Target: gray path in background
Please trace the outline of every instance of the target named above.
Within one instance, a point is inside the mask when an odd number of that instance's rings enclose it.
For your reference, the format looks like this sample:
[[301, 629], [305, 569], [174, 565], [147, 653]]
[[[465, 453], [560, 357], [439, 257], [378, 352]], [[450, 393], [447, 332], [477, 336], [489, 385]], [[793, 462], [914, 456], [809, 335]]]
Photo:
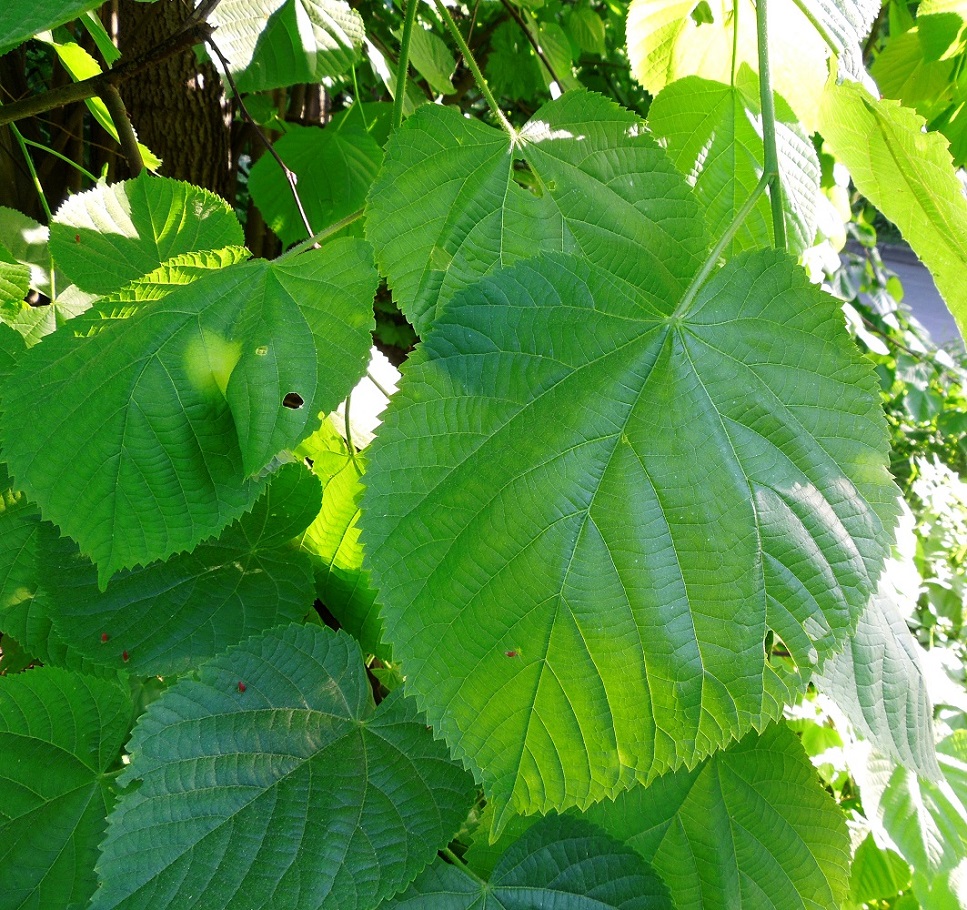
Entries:
[[929, 332], [935, 343], [944, 347], [958, 346], [962, 351], [964, 346], [953, 318], [936, 289], [931, 275], [907, 246], [880, 246], [880, 252], [885, 265], [897, 274], [904, 288], [903, 302], [912, 310], [914, 316]]

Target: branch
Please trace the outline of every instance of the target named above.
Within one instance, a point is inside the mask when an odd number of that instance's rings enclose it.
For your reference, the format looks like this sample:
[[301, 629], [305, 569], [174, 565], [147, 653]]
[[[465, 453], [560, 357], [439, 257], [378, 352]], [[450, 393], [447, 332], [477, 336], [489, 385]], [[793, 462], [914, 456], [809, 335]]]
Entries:
[[537, 55], [547, 70], [552, 79], [563, 92], [563, 84], [556, 74], [549, 60], [534, 35], [532, 34], [528, 25], [517, 9], [507, 0], [501, 0], [502, 4], [521, 29]]
[[108, 84], [100, 96], [105, 104], [117, 130], [121, 149], [127, 161], [132, 177], [136, 177], [144, 170], [144, 163], [138, 143], [137, 138], [121, 97], [116, 86], [112, 84]]
[[204, 41], [212, 34], [214, 28], [206, 22], [195, 22], [184, 27], [140, 57], [125, 62], [114, 68], [85, 80], [52, 89], [44, 93], [20, 100], [0, 108], [0, 126], [28, 117], [32, 117], [63, 106], [105, 94], [109, 86], [116, 86], [181, 51]]

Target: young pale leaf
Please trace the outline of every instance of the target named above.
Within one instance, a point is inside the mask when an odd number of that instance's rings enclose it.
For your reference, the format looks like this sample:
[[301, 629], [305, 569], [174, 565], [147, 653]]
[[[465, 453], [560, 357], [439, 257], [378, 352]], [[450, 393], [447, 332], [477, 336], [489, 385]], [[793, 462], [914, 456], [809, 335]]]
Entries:
[[446, 843], [463, 821], [472, 801], [472, 779], [449, 760], [444, 744], [434, 740], [410, 701], [397, 692], [375, 707], [358, 646], [347, 635], [316, 626], [291, 626], [251, 639], [203, 666], [199, 679], [179, 682], [148, 708], [131, 741], [132, 762], [121, 782], [141, 781], [140, 786], [124, 793], [111, 819], [98, 870], [102, 885], [91, 908], [206, 908], [295, 907], [369, 910], [407, 885]]
[[16, 262], [7, 262], [0, 258], [0, 314], [3, 314], [10, 304], [19, 305], [29, 291], [31, 274], [29, 266]]
[[679, 315], [675, 298], [656, 305], [604, 271], [573, 257], [549, 254], [501, 271], [455, 298], [404, 371], [404, 380], [371, 451], [363, 504], [363, 540], [394, 656], [405, 666], [408, 686], [452, 749], [481, 776], [490, 797], [523, 813], [582, 806], [705, 756], [775, 717], [802, 680], [765, 661], [763, 641], [773, 629], [805, 675], [840, 648], [873, 591], [896, 515], [896, 491], [886, 469], [887, 436], [871, 372], [851, 344], [837, 302], [814, 287], [784, 253], [766, 251], [736, 257], [698, 292], [694, 305]]
[[287, 262], [252, 261], [206, 274], [190, 285], [174, 287], [162, 300], [143, 301], [160, 293], [158, 287], [135, 289], [131, 300], [107, 301], [70, 323], [73, 331], [56, 332], [21, 358], [5, 389], [0, 438], [17, 485], [40, 505], [42, 513], [78, 542], [82, 552], [98, 564], [102, 585], [118, 569], [146, 564], [198, 545], [251, 507], [263, 487], [257, 475], [278, 452], [297, 443], [315, 428], [319, 412], [333, 409], [358, 380], [367, 362], [373, 323], [372, 300], [377, 280], [367, 245], [358, 240], [341, 240]]
[[389, 659], [392, 652], [383, 640], [383, 628], [375, 592], [369, 584], [368, 575], [363, 567], [363, 553], [359, 538], [359, 500], [362, 490], [362, 471], [366, 463], [360, 451], [352, 458], [342, 437], [326, 422], [320, 430], [301, 445], [297, 453], [313, 460], [313, 471], [323, 480], [324, 490], [321, 509], [300, 539], [300, 546], [312, 559], [319, 598], [344, 628], [358, 640], [365, 652]]
[[405, 893], [383, 905], [388, 910], [531, 910], [538, 907], [552, 907], [556, 910], [672, 910], [673, 906], [664, 883], [637, 853], [585, 821], [571, 817], [550, 816], [538, 822], [503, 853], [487, 883], [462, 868], [438, 860], [421, 874]]
[[943, 137], [935, 133], [921, 131], [925, 123], [919, 115], [893, 101], [875, 99], [861, 86], [850, 82], [839, 85], [829, 82], [823, 98], [821, 131], [833, 154], [847, 166], [858, 189], [898, 227], [932, 275], [962, 334], [967, 332], [967, 222], [967, 204]]
[[[593, 93], [571, 92], [539, 109], [512, 143], [508, 135], [442, 106], [423, 106], [391, 137], [383, 169], [371, 192], [366, 231], [402, 310], [420, 334], [425, 331], [456, 292], [503, 265], [550, 250], [581, 254], [637, 285], [654, 302], [680, 297], [699, 264], [706, 245], [701, 209], [678, 172], [635, 115]], [[517, 184], [525, 179], [534, 184], [534, 193]]]
[[[321, 483], [300, 464], [283, 465], [251, 512], [243, 516], [216, 539], [163, 562], [121, 573], [100, 592], [95, 569], [67, 538], [58, 540], [48, 524], [42, 543], [43, 572], [41, 584], [42, 609], [52, 619], [56, 632], [80, 654], [98, 664], [138, 675], [168, 676], [186, 672], [241, 640], [279, 624], [302, 619], [311, 608], [316, 594], [309, 557], [286, 543], [302, 531], [319, 510]], [[286, 503], [297, 508], [294, 522], [286, 512]]]
[[772, 725], [760, 735], [753, 734], [690, 771], [684, 770], [662, 777], [647, 788], [636, 787], [612, 801], [591, 807], [587, 817], [646, 858], [669, 886], [676, 910], [727, 910], [736, 906], [748, 910], [823, 910], [839, 906], [846, 895], [849, 878], [850, 850], [844, 815], [820, 784], [798, 738], [784, 725]]
[[303, 83], [317, 83], [326, 77], [343, 74], [359, 59], [364, 33], [363, 18], [344, 0], [222, 0], [208, 17], [208, 21], [217, 28], [216, 38], [220, 51], [228, 60], [238, 89], [244, 93]]
[[105, 818], [115, 799], [114, 778], [105, 775], [119, 762], [121, 748], [128, 730], [132, 708], [129, 696], [118, 684], [52, 668], [43, 668], [0, 679], [0, 902], [4, 907], [25, 910], [86, 906], [96, 887], [94, 868], [98, 844], [106, 830]]
[[863, 612], [853, 635], [843, 650], [829, 659], [813, 681], [820, 690], [831, 697], [847, 715], [855, 728], [879, 750], [915, 772], [936, 780], [939, 774], [934, 748], [933, 711], [918, 654], [918, 647], [905, 622], [896, 602], [896, 592], [885, 575], [879, 589]]
[[[316, 229], [332, 224], [362, 207], [382, 162], [383, 152], [376, 142], [364, 129], [303, 127], [293, 125], [274, 147], [286, 164], [298, 177], [301, 197], [309, 223]], [[286, 245], [305, 239], [308, 235], [296, 206], [286, 177], [272, 155], [263, 155], [251, 170], [249, 185], [252, 197], [267, 223]]]
[[231, 207], [222, 199], [206, 190], [176, 180], [155, 177], [145, 172], [140, 177], [108, 186], [104, 185], [70, 197], [57, 212], [51, 225], [50, 250], [57, 265], [80, 289], [102, 295], [110, 294], [150, 272], [167, 260], [180, 254], [244, 245], [243, 233]]
[[[744, 63], [758, 73], [755, 6], [751, 0], [712, 0], [706, 5], [712, 19], [699, 22], [690, 14], [696, 5], [694, 0], [633, 0], [628, 10], [627, 29], [628, 55], [634, 75], [650, 93], [657, 94], [670, 83], [688, 75], [730, 84], [733, 70], [733, 51], [737, 56], [735, 68]], [[770, 55], [773, 90], [787, 100], [808, 131], [815, 129], [820, 96], [828, 74], [827, 59], [829, 51], [824, 41], [794, 0], [771, 0], [769, 5]]]
[[[655, 98], [649, 110], [649, 127], [666, 142], [666, 148], [676, 166], [685, 174], [705, 208], [710, 237], [718, 237], [727, 229], [739, 208], [753, 192], [763, 172], [763, 144], [757, 80], [753, 76], [731, 86], [690, 76], [672, 83]], [[820, 169], [812, 143], [784, 101], [776, 98], [776, 136], [786, 230], [790, 252], [797, 255], [812, 244], [816, 233], [816, 204], [820, 189]], [[769, 199], [763, 194], [726, 251], [728, 255], [748, 249], [767, 248], [774, 245]]]

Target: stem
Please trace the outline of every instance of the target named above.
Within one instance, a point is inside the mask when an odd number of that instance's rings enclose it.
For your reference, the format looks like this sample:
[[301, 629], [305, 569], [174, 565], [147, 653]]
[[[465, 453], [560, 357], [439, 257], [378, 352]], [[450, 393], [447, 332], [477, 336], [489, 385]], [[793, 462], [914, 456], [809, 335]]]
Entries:
[[344, 411], [344, 427], [347, 447], [350, 459], [358, 475], [362, 476], [363, 472], [356, 459], [357, 451], [352, 436], [350, 417], [350, 411], [352, 392], [350, 392], [345, 400]]
[[528, 24], [516, 8], [511, 4], [510, 0], [501, 0], [502, 4], [521, 29], [537, 55], [558, 87], [563, 89], [562, 83], [556, 74], [550, 62], [534, 36], [531, 32]]
[[817, 31], [824, 42], [830, 49], [835, 57], [841, 56], [843, 51], [843, 45], [832, 36], [822, 22], [818, 20], [809, 7], [803, 0], [792, 0]]
[[144, 164], [136, 136], [120, 95], [116, 86], [109, 83], [100, 94], [107, 108], [117, 131], [121, 148], [129, 167], [132, 177], [137, 177], [144, 169]]
[[372, 371], [367, 367], [366, 377], [370, 380], [380, 393], [384, 395], [388, 400], [392, 398], [393, 393], [385, 388], [376, 378]]
[[421, 0], [407, 0], [397, 71], [396, 86], [392, 118], [392, 127], [394, 131], [400, 127], [403, 117], [403, 111], [408, 73], [410, 45], [418, 5]]
[[776, 142], [775, 113], [770, 71], [768, 41], [767, 0], [756, 0], [756, 11], [760, 93], [762, 115], [764, 158], [764, 171], [763, 176], [769, 179], [769, 194], [774, 232], [774, 246], [779, 249], [786, 249], [785, 225], [782, 204], [782, 190], [780, 180]]
[[355, 65], [351, 69], [354, 90], [355, 102], [359, 107], [360, 116], [366, 132], [370, 132], [370, 126], [366, 118], [365, 109], [360, 97], [360, 94]]
[[37, 172], [31, 157], [24, 137], [15, 124], [10, 123], [10, 127], [20, 148], [25, 160], [42, 207], [48, 219], [48, 223], [52, 222], [52, 214], [48, 204]]
[[279, 256], [279, 260], [286, 259], [318, 246], [331, 236], [337, 233], [363, 216], [365, 209], [360, 209], [316, 233], [306, 240], [294, 246]]
[[691, 306], [704, 283], [717, 264], [719, 258], [741, 225], [757, 203], [760, 197], [765, 191], [770, 181], [769, 175], [763, 173], [758, 183], [704, 262], [702, 267], [690, 284], [680, 303], [674, 312], [673, 318], [679, 318], [685, 315]]
[[504, 129], [512, 139], [516, 139], [516, 131], [500, 108], [481, 70], [473, 57], [469, 47], [460, 32], [449, 11], [440, 0], [434, 0], [435, 5], [448, 30], [456, 42], [467, 64], [473, 75], [478, 87], [486, 100], [488, 105]]
[[489, 883], [484, 879], [480, 877], [448, 847], [444, 847], [439, 852], [453, 865], [460, 869], [466, 874], [485, 887], [489, 887]]
[[73, 167], [94, 183], [99, 179], [77, 162], [53, 148], [49, 147], [23, 136], [23, 140], [26, 145], [36, 148], [49, 154], [63, 161]]
[[281, 169], [288, 184], [301, 220], [308, 234], [312, 236], [313, 230], [306, 213], [297, 188], [298, 177], [284, 162], [271, 142], [248, 111], [230, 71], [230, 64], [211, 37], [208, 36], [206, 42], [221, 64], [225, 78], [245, 119], [250, 125], [262, 143]]
[[733, 32], [732, 55], [730, 81], [730, 85], [734, 87], [736, 78], [738, 59], [739, 25], [739, 16], [740, 4], [739, 0], [734, 0], [733, 5]]

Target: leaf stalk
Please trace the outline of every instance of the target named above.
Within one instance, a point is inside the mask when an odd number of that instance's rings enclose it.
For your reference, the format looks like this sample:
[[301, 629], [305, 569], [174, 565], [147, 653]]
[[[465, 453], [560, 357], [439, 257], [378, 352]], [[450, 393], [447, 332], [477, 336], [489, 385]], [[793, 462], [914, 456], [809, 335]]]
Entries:
[[760, 95], [762, 119], [764, 158], [764, 176], [768, 178], [770, 201], [774, 233], [774, 247], [781, 249], [786, 249], [785, 227], [782, 203], [782, 192], [778, 162], [776, 135], [774, 98], [772, 89], [768, 42], [767, 0], [756, 0], [756, 16]]
[[406, 7], [397, 71], [396, 86], [392, 118], [392, 127], [394, 131], [400, 127], [403, 117], [403, 111], [408, 75], [410, 44], [416, 16], [416, 11], [420, 0], [408, 0]]

